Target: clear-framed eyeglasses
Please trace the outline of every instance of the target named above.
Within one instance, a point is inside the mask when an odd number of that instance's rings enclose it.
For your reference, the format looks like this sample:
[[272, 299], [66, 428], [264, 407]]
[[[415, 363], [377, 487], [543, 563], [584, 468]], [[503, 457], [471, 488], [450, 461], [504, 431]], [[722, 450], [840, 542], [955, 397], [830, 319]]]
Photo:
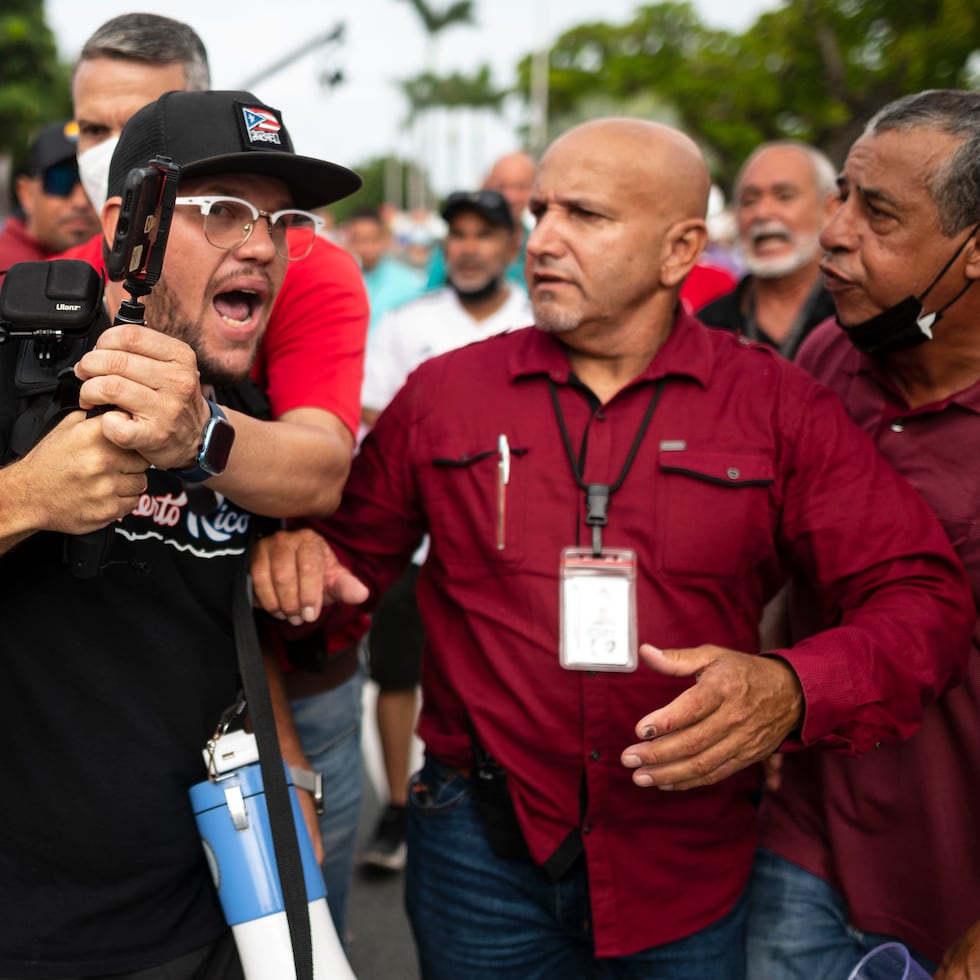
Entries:
[[265, 218], [271, 239], [279, 256], [292, 261], [304, 258], [310, 253], [317, 234], [324, 224], [323, 219], [310, 212], [294, 209], [286, 209], [271, 213], [259, 209], [243, 199], [231, 197], [189, 196], [176, 198], [175, 205], [197, 207], [204, 217], [204, 234], [210, 244], [220, 249], [231, 250], [238, 248], [248, 240], [259, 218]]

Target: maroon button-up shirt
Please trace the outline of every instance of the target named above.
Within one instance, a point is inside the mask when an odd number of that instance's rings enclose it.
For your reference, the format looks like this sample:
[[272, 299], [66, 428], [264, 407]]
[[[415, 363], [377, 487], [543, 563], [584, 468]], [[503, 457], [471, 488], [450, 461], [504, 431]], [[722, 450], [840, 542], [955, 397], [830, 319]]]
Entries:
[[18, 262], [27, 261], [39, 261], [49, 258], [53, 253], [41, 245], [27, 230], [23, 222], [15, 216], [10, 216], [4, 223], [0, 235], [0, 271], [5, 271]]
[[[860, 929], [897, 936], [931, 959], [940, 960], [945, 949], [980, 916], [980, 835], [977, 831], [980, 793], [980, 626], [977, 622], [966, 680], [926, 710], [920, 730], [906, 743], [887, 745], [857, 760], [818, 753], [800, 753], [784, 760], [782, 790], [766, 800], [763, 842], [767, 847], [824, 878], [844, 893], [851, 921]], [[872, 360], [858, 353], [835, 323], [829, 322], [817, 329], [801, 352], [799, 364], [839, 392], [850, 415], [870, 434], [885, 457], [918, 488], [938, 516], [969, 573], [975, 598], [980, 593], [980, 383], [934, 404], [913, 410]]]
[[[470, 722], [485, 747], [506, 768], [518, 818], [535, 861], [543, 864], [577, 826], [582, 832], [590, 882], [596, 954], [621, 956], [693, 933], [726, 914], [745, 887], [755, 843], [758, 770], [751, 767], [714, 786], [679, 793], [637, 788], [619, 758], [641, 716], [676, 697], [690, 681], [658, 675], [643, 666], [628, 674], [563, 670], [558, 657], [559, 558], [562, 547], [588, 543], [583, 494], [572, 474], [548, 390], [552, 380], [586, 483], [613, 483], [621, 471], [659, 378], [667, 379], [661, 398], [624, 483], [611, 499], [603, 545], [634, 548], [638, 555], [638, 636], [667, 649], [708, 643], [757, 652], [760, 612], [794, 566], [804, 571], [822, 600], [830, 630], [780, 654], [797, 670], [807, 700], [800, 741], [852, 752], [912, 732], [923, 708], [963, 666], [972, 625], [972, 600], [961, 568], [929, 507], [878, 456], [866, 435], [847, 418], [836, 396], [773, 353], [679, 315], [667, 341], [646, 370], [603, 406], [572, 376], [561, 342], [531, 327], [426, 361], [410, 378], [362, 445], [340, 510], [324, 527], [342, 559], [379, 594], [393, 581], [427, 531], [432, 545], [417, 588], [426, 634], [420, 733], [428, 751], [451, 765], [471, 766]], [[498, 548], [498, 436], [511, 445], [503, 548]]]

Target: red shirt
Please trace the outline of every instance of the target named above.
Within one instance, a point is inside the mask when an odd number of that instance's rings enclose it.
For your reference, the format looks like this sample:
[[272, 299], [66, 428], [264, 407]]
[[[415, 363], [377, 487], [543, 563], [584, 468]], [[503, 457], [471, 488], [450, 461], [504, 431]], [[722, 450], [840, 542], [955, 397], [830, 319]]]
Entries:
[[[470, 767], [469, 718], [486, 748], [507, 770], [518, 816], [535, 860], [544, 862], [575, 827], [581, 828], [588, 865], [597, 955], [618, 957], [691, 934], [726, 914], [746, 886], [756, 839], [755, 766], [711, 787], [673, 793], [635, 787], [619, 759], [640, 717], [681, 693], [688, 681], [660, 676], [642, 666], [633, 674], [567, 672], [558, 662], [558, 576], [560, 548], [588, 541], [583, 494], [574, 483], [549, 396], [548, 377], [554, 381], [576, 453], [588, 433], [585, 481], [612, 483], [620, 473], [658, 379], [668, 382], [626, 480], [611, 500], [603, 544], [637, 550], [639, 640], [671, 648], [710, 643], [756, 652], [760, 612], [784, 579], [789, 561], [808, 572], [840, 627], [781, 653], [800, 674], [807, 702], [803, 742], [864, 750], [887, 734], [909, 734], [922, 708], [963, 664], [973, 617], [968, 584], [935, 518], [923, 502], [874, 452], [869, 439], [846, 416], [837, 398], [773, 352], [679, 315], [669, 339], [645, 371], [602, 407], [572, 377], [562, 344], [534, 328], [509, 333], [429, 360], [417, 369], [365, 439], [337, 515], [321, 525], [343, 560], [379, 595], [394, 581], [426, 531], [432, 543], [416, 592], [427, 638], [422, 663], [423, 705], [419, 728], [428, 751], [453, 766]], [[497, 444], [505, 433], [513, 450], [503, 550], [497, 544]], [[582, 779], [588, 806], [580, 817]]]
[[[363, 362], [369, 310], [364, 282], [356, 262], [349, 253], [320, 236], [306, 259], [288, 263], [285, 279], [274, 306], [251, 375], [266, 390], [275, 418], [296, 407], [319, 407], [337, 415], [353, 434], [357, 432], [360, 415], [360, 392], [363, 379]], [[63, 257], [86, 260], [99, 270], [104, 270], [101, 235], [65, 253]]]
[[[940, 960], [944, 951], [980, 914], [980, 710], [980, 623], [976, 623], [966, 681], [928, 708], [919, 731], [907, 743], [887, 745], [857, 760], [816, 753], [800, 753], [784, 760], [782, 789], [766, 802], [763, 841], [772, 851], [826, 879], [845, 895], [852, 923], [862, 930], [897, 936], [933, 960]], [[839, 392], [850, 415], [869, 433], [885, 457], [916, 486], [937, 514], [971, 578], [974, 597], [980, 599], [980, 534], [976, 533], [980, 491], [980, 383], [937, 404], [910, 410], [904, 398], [832, 321], [819, 327], [802, 349], [797, 362]]]
[[732, 291], [737, 285], [738, 279], [727, 270], [700, 261], [691, 269], [682, 286], [680, 293], [681, 304], [687, 313], [695, 313], [709, 303]]
[[27, 230], [22, 221], [15, 216], [11, 216], [6, 219], [0, 232], [0, 272], [5, 272], [14, 264], [24, 261], [37, 261], [47, 259], [52, 253], [38, 242]]

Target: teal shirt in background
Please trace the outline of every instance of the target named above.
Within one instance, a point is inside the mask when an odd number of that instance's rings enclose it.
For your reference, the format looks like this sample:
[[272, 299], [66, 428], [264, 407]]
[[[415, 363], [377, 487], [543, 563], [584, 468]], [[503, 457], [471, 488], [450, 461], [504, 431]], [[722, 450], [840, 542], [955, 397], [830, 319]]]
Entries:
[[417, 297], [427, 288], [424, 270], [417, 270], [393, 257], [384, 257], [371, 272], [362, 271], [370, 305], [369, 335], [384, 314]]

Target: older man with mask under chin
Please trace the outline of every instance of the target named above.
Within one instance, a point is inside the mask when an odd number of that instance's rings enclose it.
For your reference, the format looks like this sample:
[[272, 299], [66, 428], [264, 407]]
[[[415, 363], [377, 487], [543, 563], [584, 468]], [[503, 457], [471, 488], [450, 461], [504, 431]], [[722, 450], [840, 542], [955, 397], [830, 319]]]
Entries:
[[[872, 435], [881, 454], [914, 485], [935, 511], [969, 573], [975, 598], [980, 596], [980, 470], [976, 465], [980, 440], [980, 92], [932, 90], [897, 99], [876, 113], [848, 154], [839, 181], [839, 207], [822, 233], [822, 274], [838, 316], [815, 330], [800, 352], [798, 364], [841, 396], [848, 413]], [[980, 624], [976, 621], [965, 681], [927, 708], [920, 729], [905, 743], [885, 745], [858, 760], [809, 752], [783, 758], [780, 785], [765, 796], [762, 833], [751, 892], [749, 956], [751, 980], [796, 980], [847, 975], [870, 947], [898, 939], [940, 980], [973, 980], [980, 975], [980, 693]], [[806, 587], [797, 587], [791, 620], [797, 637], [818, 628], [822, 617]]]

